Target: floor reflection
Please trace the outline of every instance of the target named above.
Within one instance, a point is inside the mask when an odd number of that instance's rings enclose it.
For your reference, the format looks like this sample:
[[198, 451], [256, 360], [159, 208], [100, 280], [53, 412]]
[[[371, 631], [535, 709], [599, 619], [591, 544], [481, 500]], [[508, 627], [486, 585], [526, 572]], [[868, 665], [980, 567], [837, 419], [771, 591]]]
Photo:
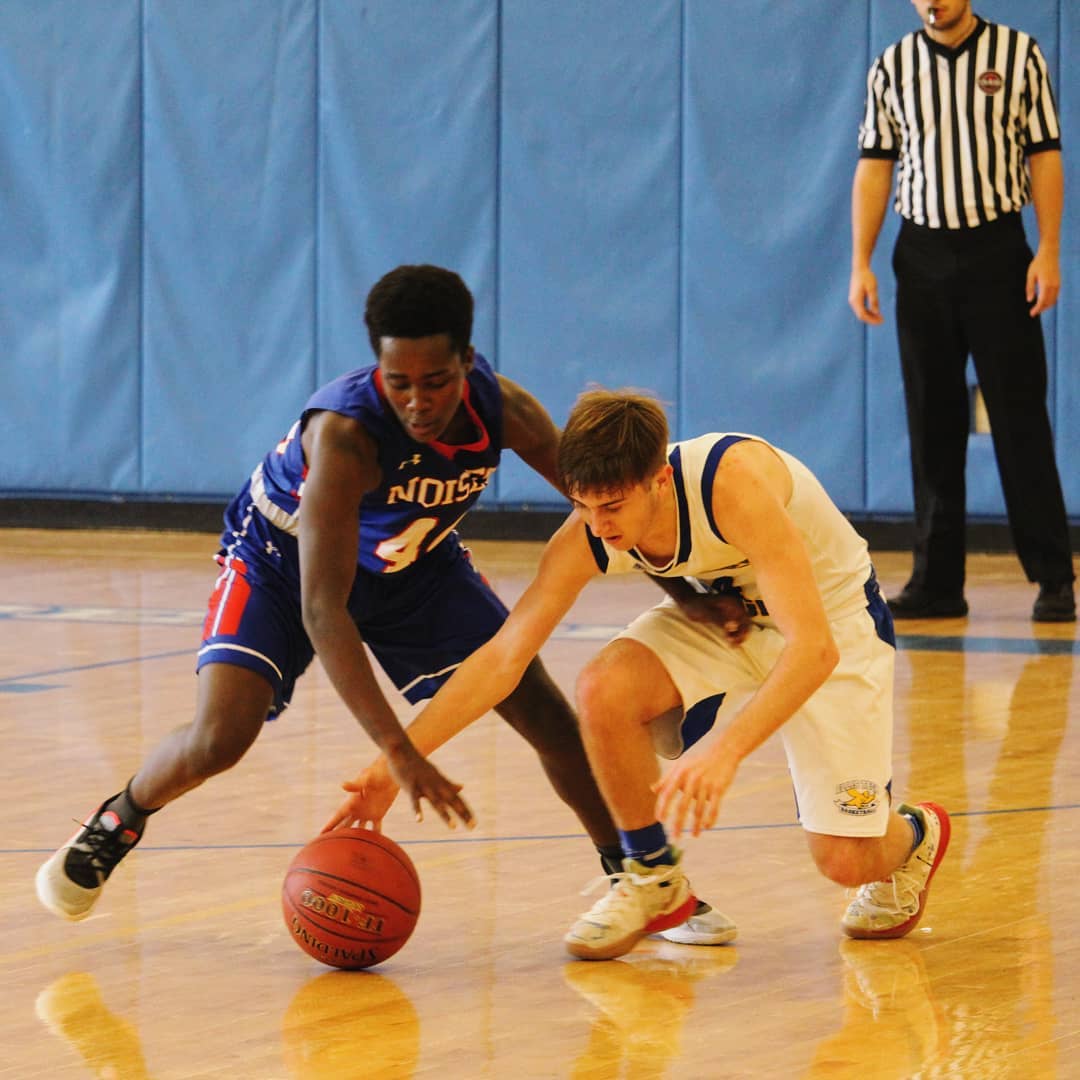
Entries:
[[83, 1060], [93, 1076], [106, 1080], [149, 1080], [138, 1032], [132, 1023], [110, 1011], [93, 976], [82, 971], [61, 976], [39, 993], [35, 1005], [37, 1015], [53, 1034], [66, 1043]]
[[563, 967], [564, 981], [593, 1007], [595, 1013], [586, 1046], [567, 1073], [574, 1080], [601, 1075], [616, 1075], [625, 1066], [625, 1075], [637, 1078], [664, 1077], [681, 1054], [684, 1023], [694, 1006], [697, 984], [730, 971], [738, 961], [738, 950], [732, 946], [697, 948], [683, 946], [673, 958], [650, 955], [604, 962], [574, 961]]
[[315, 977], [301, 987], [285, 1011], [281, 1022], [284, 1062], [291, 1076], [299, 1080], [408, 1080], [414, 1075], [420, 1047], [420, 1022], [410, 998], [392, 979], [371, 971], [335, 971]]
[[819, 1044], [807, 1076], [813, 1080], [851, 1076], [872, 1075], [878, 1080], [899, 1080], [926, 1075], [926, 1069], [948, 1058], [948, 1034], [944, 1016], [934, 997], [921, 947], [908, 938], [889, 942], [844, 940], [839, 947], [843, 965], [843, 1023], [840, 1031]]

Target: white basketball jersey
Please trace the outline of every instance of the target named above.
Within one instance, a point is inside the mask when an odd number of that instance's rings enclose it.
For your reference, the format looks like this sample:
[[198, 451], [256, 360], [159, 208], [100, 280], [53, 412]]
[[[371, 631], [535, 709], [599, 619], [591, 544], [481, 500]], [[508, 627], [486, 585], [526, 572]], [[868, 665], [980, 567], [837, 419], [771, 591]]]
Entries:
[[803, 539], [828, 617], [833, 620], [866, 607], [868, 598], [865, 587], [873, 572], [866, 542], [851, 526], [810, 470], [795, 457], [752, 435], [711, 433], [669, 445], [668, 459], [673, 469], [673, 482], [678, 519], [676, 551], [670, 562], [661, 568], [652, 564], [634, 549], [627, 552], [616, 551], [588, 532], [589, 543], [602, 573], [622, 573], [637, 570], [663, 577], [685, 577], [704, 591], [738, 591], [756, 622], [773, 625], [757, 584], [755, 570], [743, 552], [725, 541], [714, 518], [712, 503], [713, 480], [722, 456], [732, 444], [749, 438], [770, 447], [788, 467], [794, 485], [786, 509]]

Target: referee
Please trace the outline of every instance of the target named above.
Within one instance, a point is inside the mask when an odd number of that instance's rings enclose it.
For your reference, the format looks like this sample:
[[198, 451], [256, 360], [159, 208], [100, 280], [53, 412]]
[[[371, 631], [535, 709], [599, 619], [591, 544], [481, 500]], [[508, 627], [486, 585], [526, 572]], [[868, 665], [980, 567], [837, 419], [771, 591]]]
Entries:
[[[864, 323], [883, 322], [871, 259], [888, 204], [898, 162], [894, 206], [903, 219], [892, 259], [897, 282], [896, 319], [910, 439], [916, 534], [912, 578], [889, 606], [898, 619], [965, 616], [965, 465], [970, 409], [965, 368], [970, 353], [987, 410], [1014, 546], [1028, 579], [1040, 585], [1031, 618], [1040, 622], [1075, 621], [1074, 578], [1068, 526], [1046, 404], [1047, 366], [1039, 316], [1056, 303], [1060, 285], [1059, 238], [1064, 188], [1059, 126], [1045, 60], [1035, 40], [1026, 33], [983, 20], [971, 10], [970, 0], [911, 0], [924, 25], [885, 50], [870, 69], [852, 197], [853, 249], [848, 303]], [[1026, 241], [1020, 211], [1031, 200], [1040, 234], [1034, 256]]]

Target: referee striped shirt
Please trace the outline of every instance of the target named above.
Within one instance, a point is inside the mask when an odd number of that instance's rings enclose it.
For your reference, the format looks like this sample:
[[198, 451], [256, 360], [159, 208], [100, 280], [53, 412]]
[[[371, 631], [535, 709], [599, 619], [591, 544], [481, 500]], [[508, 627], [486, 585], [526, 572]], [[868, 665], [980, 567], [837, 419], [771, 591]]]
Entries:
[[970, 229], [1022, 208], [1030, 200], [1030, 180], [1024, 156], [1060, 147], [1060, 130], [1045, 60], [1034, 38], [1023, 32], [979, 19], [975, 30], [956, 50], [937, 44], [922, 30], [909, 34], [883, 52], [869, 71], [865, 111], [859, 134], [860, 156], [898, 160], [895, 208], [902, 217], [931, 228]]

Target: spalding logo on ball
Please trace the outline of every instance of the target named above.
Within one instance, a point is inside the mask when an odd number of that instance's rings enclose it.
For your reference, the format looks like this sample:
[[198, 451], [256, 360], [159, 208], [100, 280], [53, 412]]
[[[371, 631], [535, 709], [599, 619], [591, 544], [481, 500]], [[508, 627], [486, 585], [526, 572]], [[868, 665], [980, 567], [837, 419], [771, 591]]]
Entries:
[[341, 828], [319, 835], [299, 851], [290, 864], [283, 883], [282, 902], [286, 926], [299, 947], [319, 961], [336, 968], [359, 969], [378, 964], [400, 950], [412, 934], [420, 913], [421, 897], [420, 881], [411, 859], [399, 845], [380, 833], [361, 828]]

